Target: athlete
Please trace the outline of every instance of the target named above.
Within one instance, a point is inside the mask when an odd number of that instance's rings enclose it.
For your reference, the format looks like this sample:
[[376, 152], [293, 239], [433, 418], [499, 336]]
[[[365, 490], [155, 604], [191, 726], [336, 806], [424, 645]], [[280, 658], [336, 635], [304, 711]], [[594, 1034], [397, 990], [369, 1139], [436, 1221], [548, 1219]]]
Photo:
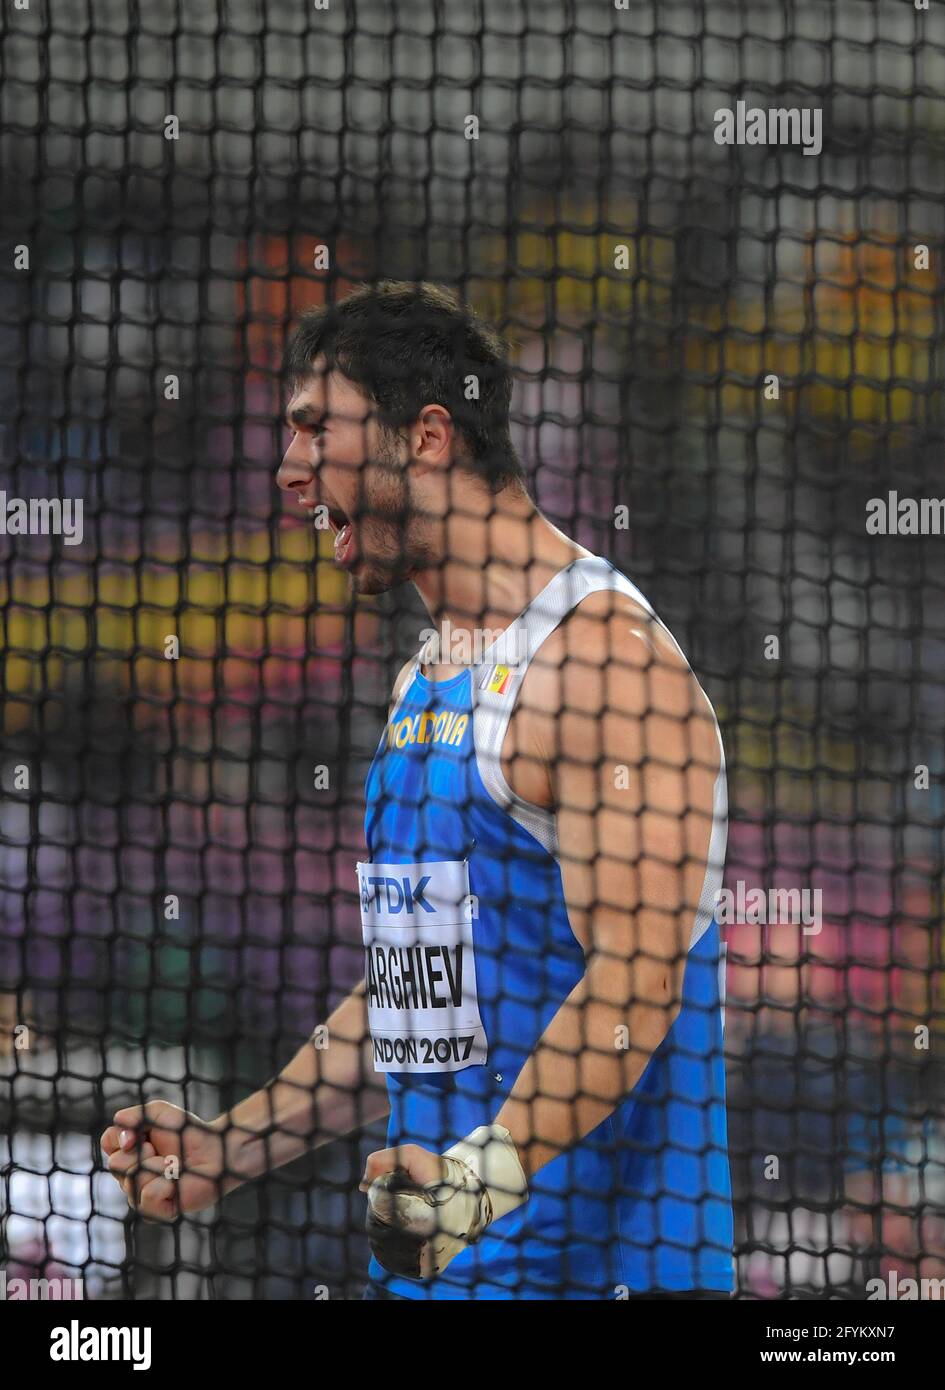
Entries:
[[362, 1125], [388, 1115], [387, 1148], [370, 1156], [363, 1179], [373, 1256], [367, 1296], [392, 1299], [574, 1299], [729, 1296], [734, 1278], [723, 1059], [723, 954], [713, 910], [722, 875], [727, 818], [724, 758], [716, 716], [678, 645], [631, 580], [552, 526], [530, 498], [509, 431], [511, 380], [505, 344], [472, 311], [436, 285], [384, 282], [303, 314], [287, 355], [289, 442], [277, 482], [335, 536], [335, 556], [356, 595], [380, 595], [410, 580], [430, 613], [430, 634], [396, 679], [390, 713], [366, 782], [366, 860], [357, 866], [366, 978], [328, 1019], [328, 1047], [315, 1035], [266, 1087], [209, 1122], [161, 1100], [119, 1111], [101, 1143], [133, 1207], [158, 1220], [203, 1208], [242, 1183]]

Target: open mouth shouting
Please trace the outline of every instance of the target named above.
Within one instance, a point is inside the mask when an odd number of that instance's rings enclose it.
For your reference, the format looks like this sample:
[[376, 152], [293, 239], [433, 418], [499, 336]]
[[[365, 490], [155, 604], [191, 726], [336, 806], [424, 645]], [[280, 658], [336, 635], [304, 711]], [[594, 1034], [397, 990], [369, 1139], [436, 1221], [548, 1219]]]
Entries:
[[344, 512], [332, 506], [329, 510], [329, 523], [335, 535], [334, 560], [341, 568], [349, 569], [356, 563], [359, 556], [357, 541], [353, 524]]

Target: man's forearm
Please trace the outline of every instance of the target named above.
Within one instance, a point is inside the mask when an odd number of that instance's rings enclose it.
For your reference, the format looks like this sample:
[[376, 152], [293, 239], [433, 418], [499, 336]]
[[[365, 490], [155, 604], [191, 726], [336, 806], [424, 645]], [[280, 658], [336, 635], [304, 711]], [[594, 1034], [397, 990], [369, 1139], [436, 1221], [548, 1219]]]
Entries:
[[[494, 1121], [509, 1130], [528, 1178], [603, 1123], [637, 1084], [655, 1050], [661, 1045], [679, 1009], [669, 992], [663, 1000], [637, 1001], [619, 1007], [606, 996], [614, 993], [615, 962], [598, 955], [550, 1022]], [[617, 1029], [625, 1026], [630, 1046], [617, 1047]]]
[[211, 1123], [224, 1136], [228, 1189], [291, 1161], [306, 1152], [384, 1117], [390, 1109], [383, 1077], [374, 1071], [363, 990], [359, 987], [339, 1006], [327, 1021], [327, 1046], [316, 1046], [316, 1032], [275, 1079]]

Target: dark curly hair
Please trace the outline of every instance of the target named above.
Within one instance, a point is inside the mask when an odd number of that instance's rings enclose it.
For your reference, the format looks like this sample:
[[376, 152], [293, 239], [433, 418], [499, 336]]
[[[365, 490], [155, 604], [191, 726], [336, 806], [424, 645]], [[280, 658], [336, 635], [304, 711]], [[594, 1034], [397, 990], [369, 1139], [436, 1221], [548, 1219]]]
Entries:
[[[329, 370], [335, 368], [356, 384], [377, 407], [379, 420], [390, 429], [399, 430], [415, 421], [426, 404], [438, 404], [447, 409], [465, 447], [456, 459], [459, 466], [481, 478], [493, 494], [510, 485], [526, 486], [524, 470], [511, 441], [509, 419], [512, 380], [508, 362], [508, 345], [484, 320], [446, 288], [433, 283], [389, 281], [359, 288], [338, 303], [311, 308], [302, 314], [287, 349], [284, 372], [292, 389], [312, 374], [314, 358], [322, 355]], [[475, 378], [478, 398], [467, 399], [470, 377]]]

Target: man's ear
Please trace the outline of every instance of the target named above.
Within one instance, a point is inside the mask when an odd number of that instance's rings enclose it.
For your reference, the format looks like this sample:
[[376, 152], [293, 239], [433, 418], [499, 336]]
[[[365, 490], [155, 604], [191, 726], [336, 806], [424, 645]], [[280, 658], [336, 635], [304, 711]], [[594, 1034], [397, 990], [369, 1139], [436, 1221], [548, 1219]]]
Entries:
[[445, 407], [435, 404], [424, 406], [411, 430], [411, 451], [415, 462], [432, 467], [440, 467], [450, 462], [455, 434], [452, 418]]

